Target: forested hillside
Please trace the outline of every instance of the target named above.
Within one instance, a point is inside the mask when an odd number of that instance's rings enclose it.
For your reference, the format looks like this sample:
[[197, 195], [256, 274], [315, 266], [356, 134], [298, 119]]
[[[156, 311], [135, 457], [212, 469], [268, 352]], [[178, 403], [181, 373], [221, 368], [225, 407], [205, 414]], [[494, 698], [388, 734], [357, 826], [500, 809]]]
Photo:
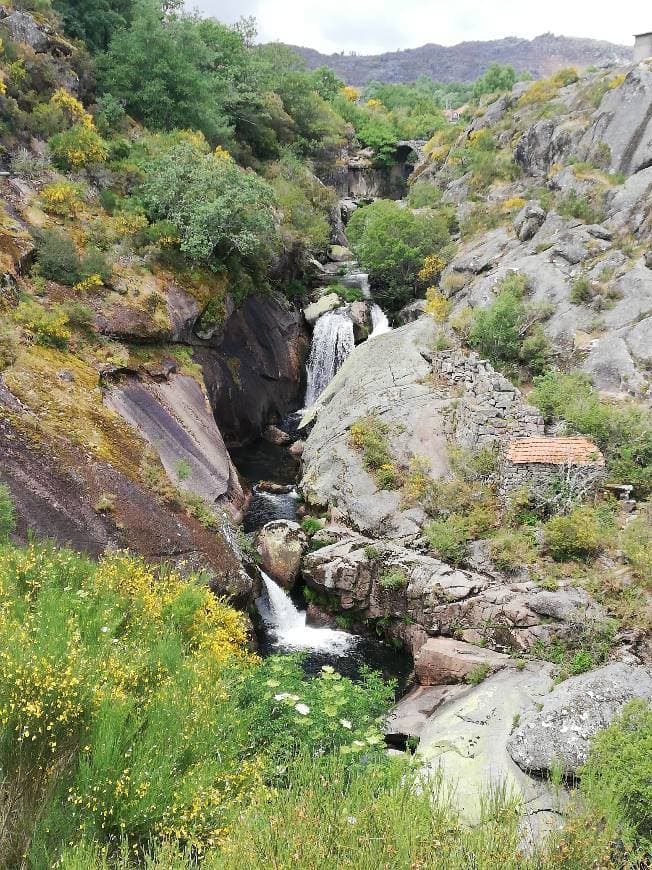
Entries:
[[[253, 20], [229, 26], [187, 11], [179, 0], [0, 0], [0, 866], [12, 870], [140, 868], [533, 868], [645, 867], [650, 855], [652, 468], [649, 329], [651, 314], [652, 72], [648, 63], [583, 72], [568, 67], [538, 82], [505, 63], [486, 63], [460, 82], [432, 73], [405, 82], [373, 81], [358, 90], [323, 64], [312, 70], [286, 45], [258, 45]], [[523, 441], [545, 470], [519, 466]]]

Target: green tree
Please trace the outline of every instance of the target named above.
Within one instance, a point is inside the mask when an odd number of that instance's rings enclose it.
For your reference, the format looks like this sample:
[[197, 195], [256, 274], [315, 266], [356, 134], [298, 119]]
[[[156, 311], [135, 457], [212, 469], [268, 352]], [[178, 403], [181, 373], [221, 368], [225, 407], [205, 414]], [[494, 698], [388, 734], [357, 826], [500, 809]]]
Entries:
[[52, 7], [59, 13], [65, 32], [71, 37], [82, 40], [92, 52], [105, 51], [109, 46], [112, 38], [119, 31], [128, 27], [131, 21], [137, 0], [53, 0]]
[[440, 251], [451, 240], [446, 217], [436, 211], [430, 210], [417, 214], [409, 209], [403, 208], [393, 201], [381, 200], [355, 212], [348, 225], [349, 238], [364, 267], [368, 269], [378, 295], [390, 306], [402, 304], [410, 295], [418, 273], [426, 256]]
[[473, 87], [473, 96], [477, 101], [482, 95], [497, 93], [511, 90], [517, 78], [514, 68], [510, 65], [505, 65], [497, 63], [493, 63], [480, 78], [477, 79]]
[[230, 158], [213, 154], [204, 154], [187, 142], [181, 142], [145, 165], [146, 179], [140, 192], [150, 218], [155, 221], [168, 220], [175, 226], [181, 239], [180, 248], [192, 258], [200, 261], [226, 263], [236, 260], [255, 267], [264, 266], [269, 259], [277, 235], [272, 210], [276, 202], [273, 189], [254, 172], [243, 170]]
[[174, 11], [166, 12], [158, 0], [142, 0], [136, 11], [130, 28], [116, 33], [106, 54], [98, 60], [98, 73], [101, 89], [122, 101], [127, 112], [153, 129], [193, 128], [201, 130], [211, 141], [225, 141], [230, 134], [229, 122], [224, 109], [226, 88], [224, 80], [216, 71], [218, 60], [214, 45], [206, 36], [206, 28], [193, 16]]

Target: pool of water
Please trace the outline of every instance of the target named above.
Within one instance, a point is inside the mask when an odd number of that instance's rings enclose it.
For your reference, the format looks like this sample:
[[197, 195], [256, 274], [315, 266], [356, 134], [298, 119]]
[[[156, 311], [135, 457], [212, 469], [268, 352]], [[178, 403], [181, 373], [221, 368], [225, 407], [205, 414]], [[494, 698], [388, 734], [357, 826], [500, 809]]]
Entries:
[[[262, 656], [286, 653], [300, 653], [302, 657], [304, 671], [309, 675], [317, 674], [324, 665], [330, 665], [343, 675], [358, 680], [364, 666], [381, 672], [386, 679], [394, 679], [397, 683], [397, 697], [407, 688], [412, 670], [412, 662], [409, 655], [371, 636], [356, 635], [345, 631], [314, 627], [306, 624], [306, 603], [301, 587], [294, 590], [290, 596], [269, 578], [265, 578], [263, 594], [257, 603], [260, 619], [257, 628], [259, 652]], [[286, 448], [273, 445], [262, 440], [250, 446], [232, 452], [232, 457], [240, 474], [252, 488], [252, 496], [243, 520], [243, 531], [251, 535], [268, 522], [278, 519], [296, 520], [300, 497], [295, 487], [300, 465]], [[287, 486], [290, 491], [279, 493], [268, 492], [259, 487], [262, 482]]]

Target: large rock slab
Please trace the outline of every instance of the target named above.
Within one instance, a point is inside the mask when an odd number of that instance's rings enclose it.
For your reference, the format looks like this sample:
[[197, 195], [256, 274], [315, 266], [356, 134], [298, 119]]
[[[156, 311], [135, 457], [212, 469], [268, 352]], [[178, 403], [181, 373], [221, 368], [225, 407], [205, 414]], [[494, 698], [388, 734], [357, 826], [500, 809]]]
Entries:
[[205, 396], [198, 383], [189, 376], [174, 374], [161, 383], [131, 379], [106, 391], [105, 403], [132, 425], [157, 453], [171, 481], [180, 488], [198, 495], [209, 504], [224, 504], [238, 510], [244, 504], [244, 496], [236, 472]]
[[302, 310], [307, 323], [312, 327], [322, 315], [341, 307], [342, 301], [337, 293], [323, 294], [317, 301], [310, 304]]
[[417, 686], [401, 699], [386, 717], [383, 727], [386, 741], [395, 746], [406, 748], [409, 739], [415, 740], [419, 738], [433, 713], [447, 702], [457, 698], [467, 691], [467, 687], [460, 685], [443, 685], [441, 686]]
[[587, 148], [590, 154], [603, 142], [610, 148], [612, 170], [631, 174], [648, 167], [652, 160], [652, 71], [646, 63], [641, 63], [630, 70], [620, 87], [607, 91], [600, 105], [597, 119], [581, 140], [581, 147]]
[[436, 326], [431, 318], [424, 317], [401, 328], [376, 337], [358, 346], [349, 356], [333, 380], [304, 419], [303, 426], [313, 424], [304, 448], [301, 487], [304, 497], [310, 504], [334, 507], [359, 531], [379, 537], [398, 537], [417, 533], [424, 519], [423, 512], [401, 508], [400, 492], [379, 489], [373, 476], [363, 467], [362, 453], [349, 445], [349, 428], [360, 418], [374, 414], [388, 425], [391, 451], [397, 462], [407, 462], [415, 454], [426, 458], [435, 477], [444, 475], [448, 469], [446, 440], [442, 413], [451, 400], [435, 388], [430, 379], [431, 367], [422, 355], [434, 340]]
[[587, 760], [590, 739], [600, 730], [608, 726], [626, 703], [636, 697], [652, 701], [652, 675], [645, 667], [614, 663], [594, 671], [571, 678], [557, 686], [543, 701], [541, 709], [527, 712], [509, 740], [507, 748], [512, 759], [524, 770], [540, 773], [548, 772], [556, 765], [561, 766], [565, 775], [572, 776]]
[[299, 524], [288, 520], [278, 520], [266, 523], [257, 537], [256, 543], [257, 551], [261, 558], [261, 568], [286, 589], [291, 589], [297, 578], [300, 570], [301, 560], [307, 544], [307, 539]]
[[547, 664], [530, 664], [522, 671], [504, 670], [492, 676], [476, 687], [469, 687], [460, 695], [436, 710], [422, 730], [417, 756], [424, 764], [424, 776], [443, 777], [444, 785], [451, 790], [463, 816], [472, 823], [477, 823], [481, 816], [483, 796], [497, 790], [522, 801], [525, 814], [524, 836], [529, 840], [536, 838], [560, 822], [557, 813], [564, 797], [553, 793], [549, 783], [530, 778], [513, 762], [506, 747], [517, 716], [528, 710], [533, 710], [550, 689], [552, 682]]
[[430, 638], [421, 648], [415, 660], [415, 672], [420, 685], [431, 686], [462, 682], [478, 671], [486, 669], [487, 673], [501, 669], [509, 663], [509, 656], [468, 643], [450, 638]]

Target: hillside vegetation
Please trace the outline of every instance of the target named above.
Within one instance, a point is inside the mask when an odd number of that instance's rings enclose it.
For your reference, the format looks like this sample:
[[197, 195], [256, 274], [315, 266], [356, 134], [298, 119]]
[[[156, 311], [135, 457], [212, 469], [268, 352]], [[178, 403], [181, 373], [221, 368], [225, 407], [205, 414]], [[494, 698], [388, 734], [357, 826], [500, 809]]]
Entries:
[[[449, 348], [475, 349], [528, 391], [546, 420], [592, 436], [605, 454], [610, 483], [630, 485], [640, 505], [629, 519], [612, 500], [596, 505], [561, 488], [562, 507], [534, 504], [525, 492], [500, 530], [491, 452], [452, 455], [450, 481], [434, 481], [424, 461], [403, 466], [392, 452], [404, 433], [367, 414], [341, 435], [374, 484], [374, 498], [395, 492], [404, 510], [423, 508], [422, 551], [455, 579], [478, 539], [490, 541], [494, 562], [505, 575], [527, 564], [551, 590], [570, 575], [587, 585], [611, 617], [604, 634], [579, 633], [570, 644], [541, 644], [526, 654], [559, 664], [558, 680], [606, 661], [617, 628], [641, 657], [646, 645], [652, 541], [646, 500], [652, 492], [650, 422], [639, 356], [621, 393], [604, 397], [589, 368], [579, 375], [566, 365], [546, 295], [554, 275], [536, 283], [523, 264], [502, 270], [499, 255], [523, 254], [513, 221], [530, 202], [574, 234], [603, 221], [634, 168], [595, 142], [577, 160], [563, 147], [535, 178], [531, 150], [516, 147], [532, 126], [577, 113], [587, 122], [602, 99], [632, 85], [627, 73], [561, 71], [548, 81], [520, 81], [512, 66], [482, 67], [471, 84], [371, 82], [362, 93], [322, 65], [311, 71], [284, 45], [257, 45], [251, 20], [231, 27], [186, 11], [180, 0], [0, 0], [0, 155], [3, 165], [0, 249], [0, 867], [35, 870], [303, 868], [629, 868], [646, 866], [652, 846], [650, 772], [651, 713], [643, 703], [631, 703], [594, 740], [569, 802], [548, 840], [531, 844], [523, 832], [524, 805], [504, 786], [481, 795], [481, 824], [469, 825], [443, 775], [425, 779], [417, 758], [387, 754], [382, 727], [396, 688], [368, 669], [354, 682], [327, 666], [308, 678], [297, 656], [256, 656], [250, 615], [260, 584], [250, 541], [237, 529], [246, 497], [226, 444], [253, 441], [270, 421], [299, 406], [307, 338], [301, 307], [319, 290], [330, 248], [344, 234], [339, 192], [325, 181], [344, 175], [362, 151], [371, 175], [398, 167], [398, 142], [415, 141], [407, 199], [355, 203], [347, 232], [376, 298], [395, 316], [418, 299], [440, 330], [433, 353]], [[564, 304], [587, 307], [585, 320], [616, 308], [623, 286], [643, 269], [651, 216], [645, 211], [639, 225], [582, 238], [582, 274], [564, 275]], [[384, 601], [406, 594], [407, 574], [383, 565], [383, 541], [364, 547], [365, 566], [380, 573]], [[312, 557], [326, 549], [319, 519], [307, 519]], [[448, 99], [468, 107], [455, 124], [442, 111]], [[557, 244], [542, 239], [527, 256], [544, 257]], [[376, 616], [366, 626], [381, 635], [392, 619]], [[481, 667], [466, 682], [475, 687], [487, 676]], [[616, 247], [625, 260], [601, 262]], [[551, 787], [562, 789], [562, 774], [551, 772]], [[609, 336], [613, 325], [601, 323], [592, 332]], [[406, 631], [413, 624], [405, 608], [399, 620]], [[438, 388], [430, 373], [418, 387]]]

